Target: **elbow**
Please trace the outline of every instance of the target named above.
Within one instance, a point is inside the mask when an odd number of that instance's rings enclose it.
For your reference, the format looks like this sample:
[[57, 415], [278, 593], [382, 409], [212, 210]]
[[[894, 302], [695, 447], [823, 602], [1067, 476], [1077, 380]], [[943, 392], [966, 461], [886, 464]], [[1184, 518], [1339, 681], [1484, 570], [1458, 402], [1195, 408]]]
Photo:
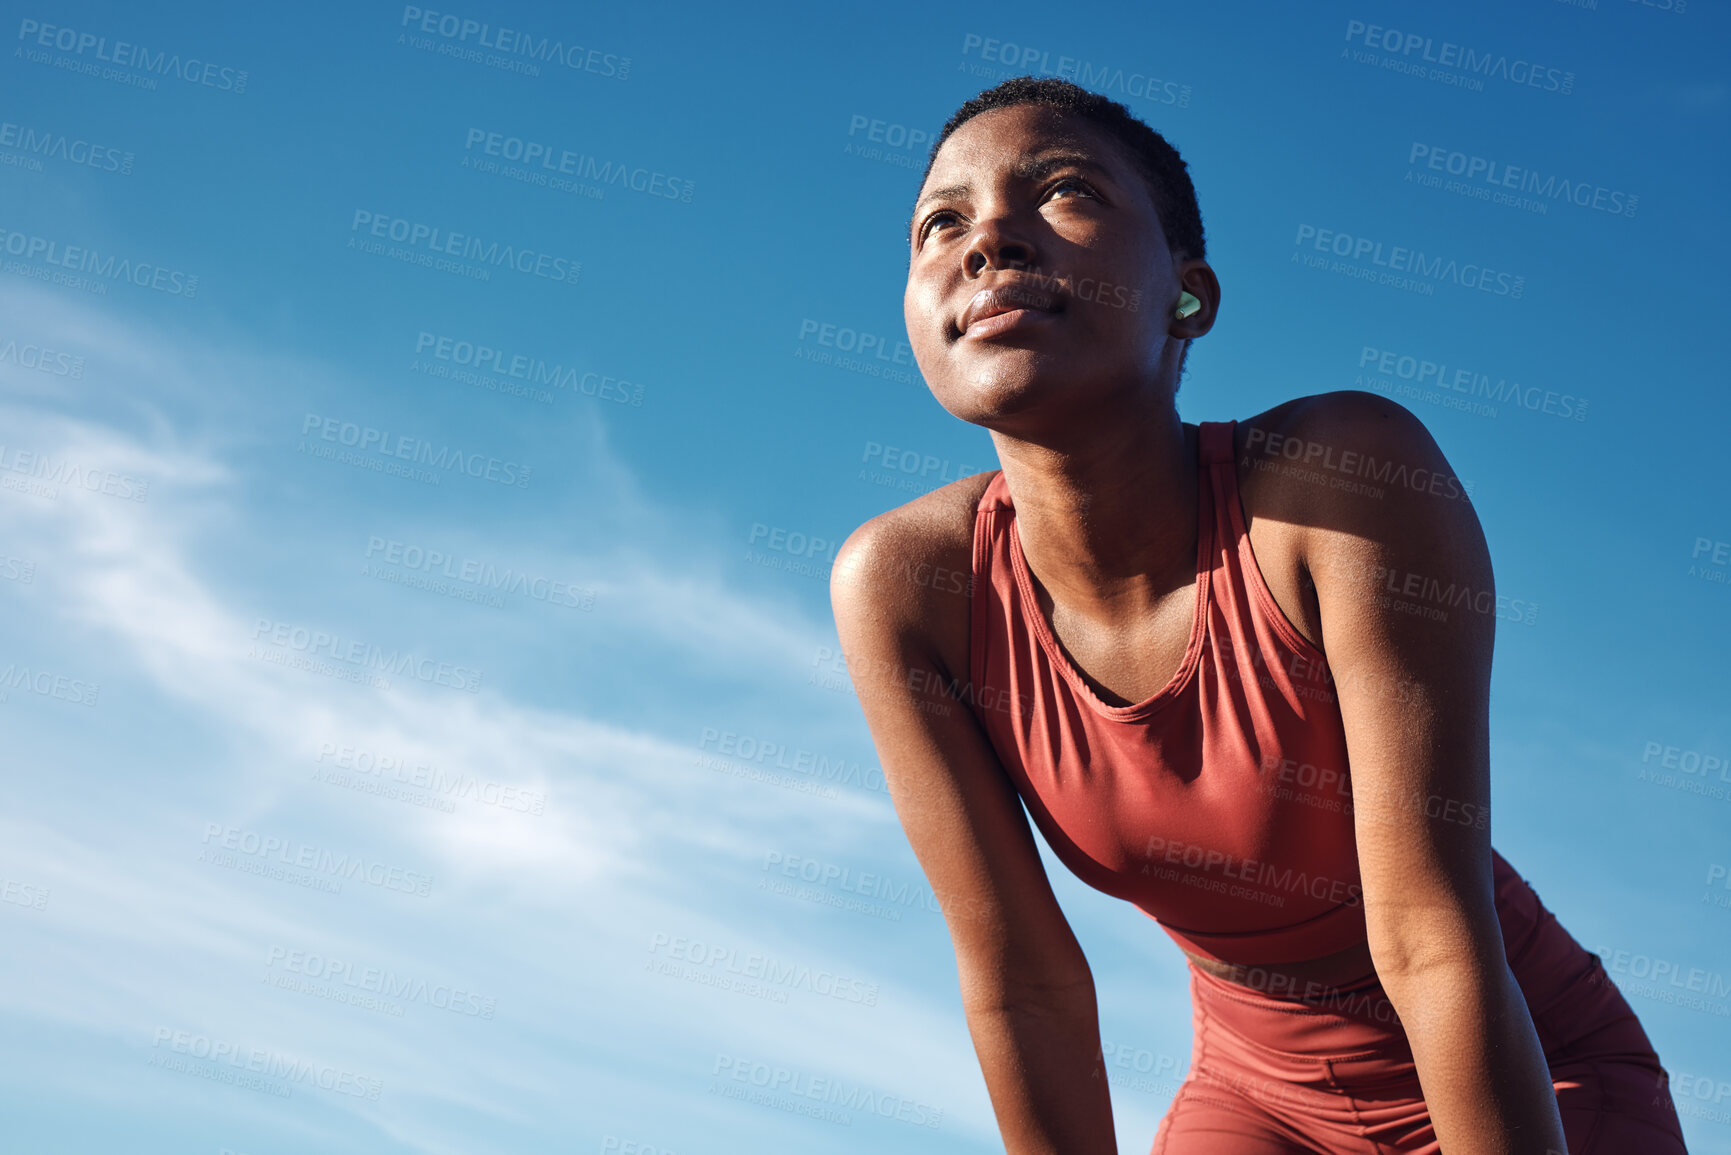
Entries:
[[1500, 980], [1508, 971], [1499, 927], [1487, 933], [1464, 920], [1370, 936], [1370, 950], [1379, 981], [1395, 1007], [1428, 992], [1467, 990]]
[[1084, 962], [1079, 970], [1043, 975], [1031, 975], [1026, 972], [1008, 976], [999, 967], [984, 973], [963, 968], [960, 973], [962, 999], [968, 1011], [1030, 1015], [1061, 1015], [1075, 1013], [1096, 1014], [1097, 998], [1092, 975]]

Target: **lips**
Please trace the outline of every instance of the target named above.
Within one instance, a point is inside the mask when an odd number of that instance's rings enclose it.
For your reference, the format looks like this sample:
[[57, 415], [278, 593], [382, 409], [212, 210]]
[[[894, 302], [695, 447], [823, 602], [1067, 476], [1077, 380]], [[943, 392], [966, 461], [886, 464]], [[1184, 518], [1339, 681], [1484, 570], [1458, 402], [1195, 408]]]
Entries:
[[972, 297], [959, 322], [960, 331], [965, 334], [974, 323], [996, 315], [1019, 310], [1029, 310], [1047, 313], [1058, 313], [1063, 311], [1062, 295], [1055, 291], [1042, 289], [1020, 282], [1011, 282], [982, 289]]

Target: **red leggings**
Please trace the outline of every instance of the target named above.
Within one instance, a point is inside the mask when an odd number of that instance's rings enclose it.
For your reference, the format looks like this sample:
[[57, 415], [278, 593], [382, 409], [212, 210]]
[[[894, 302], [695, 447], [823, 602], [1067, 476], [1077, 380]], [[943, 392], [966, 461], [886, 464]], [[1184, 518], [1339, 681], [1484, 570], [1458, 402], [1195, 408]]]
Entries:
[[[1437, 1155], [1440, 1151], [1416, 1075], [1410, 1047], [1377, 979], [1311, 1002], [1271, 996], [1207, 974], [1191, 965], [1194, 1034], [1191, 1067], [1156, 1135], [1151, 1155], [1383, 1155], [1393, 1152]], [[1638, 1020], [1595, 956], [1578, 946], [1524, 882], [1498, 886], [1498, 907], [1509, 965], [1523, 992], [1548, 1063], [1570, 1155], [1687, 1155], [1666, 1075]]]

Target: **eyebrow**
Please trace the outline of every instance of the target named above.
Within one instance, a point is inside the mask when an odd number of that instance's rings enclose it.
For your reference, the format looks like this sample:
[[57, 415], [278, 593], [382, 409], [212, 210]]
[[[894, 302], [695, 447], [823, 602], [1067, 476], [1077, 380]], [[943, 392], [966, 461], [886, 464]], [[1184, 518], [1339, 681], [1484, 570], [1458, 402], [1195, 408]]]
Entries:
[[[1035, 181], [1043, 179], [1052, 172], [1065, 167], [1080, 167], [1105, 176], [1107, 171], [1100, 162], [1088, 154], [1071, 150], [1054, 148], [1042, 151], [1019, 161], [1016, 166], [1016, 175], [1021, 179]], [[972, 193], [972, 186], [965, 182], [929, 191], [916, 202], [908, 224], [908, 232], [911, 237], [923, 205], [930, 201], [966, 197]]]
[[1077, 167], [1086, 168], [1105, 176], [1107, 170], [1097, 159], [1085, 153], [1053, 149], [1039, 153], [1019, 166], [1019, 174], [1026, 179], [1036, 180], [1041, 179], [1058, 169], [1066, 167]]
[[966, 197], [972, 193], [971, 185], [964, 183], [932, 190], [918, 199], [911, 213], [906, 232], [911, 237], [922, 206], [931, 201]]

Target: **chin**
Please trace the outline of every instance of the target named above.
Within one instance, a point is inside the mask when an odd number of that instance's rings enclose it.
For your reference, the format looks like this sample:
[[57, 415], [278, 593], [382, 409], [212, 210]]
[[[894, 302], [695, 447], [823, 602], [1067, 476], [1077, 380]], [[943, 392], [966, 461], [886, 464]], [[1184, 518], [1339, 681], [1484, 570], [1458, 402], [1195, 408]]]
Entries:
[[1022, 412], [1063, 397], [1063, 383], [1051, 367], [1034, 363], [1024, 358], [994, 358], [989, 361], [945, 374], [941, 386], [933, 387], [932, 392], [941, 405], [955, 417], [973, 424], [986, 425], [989, 419]]

